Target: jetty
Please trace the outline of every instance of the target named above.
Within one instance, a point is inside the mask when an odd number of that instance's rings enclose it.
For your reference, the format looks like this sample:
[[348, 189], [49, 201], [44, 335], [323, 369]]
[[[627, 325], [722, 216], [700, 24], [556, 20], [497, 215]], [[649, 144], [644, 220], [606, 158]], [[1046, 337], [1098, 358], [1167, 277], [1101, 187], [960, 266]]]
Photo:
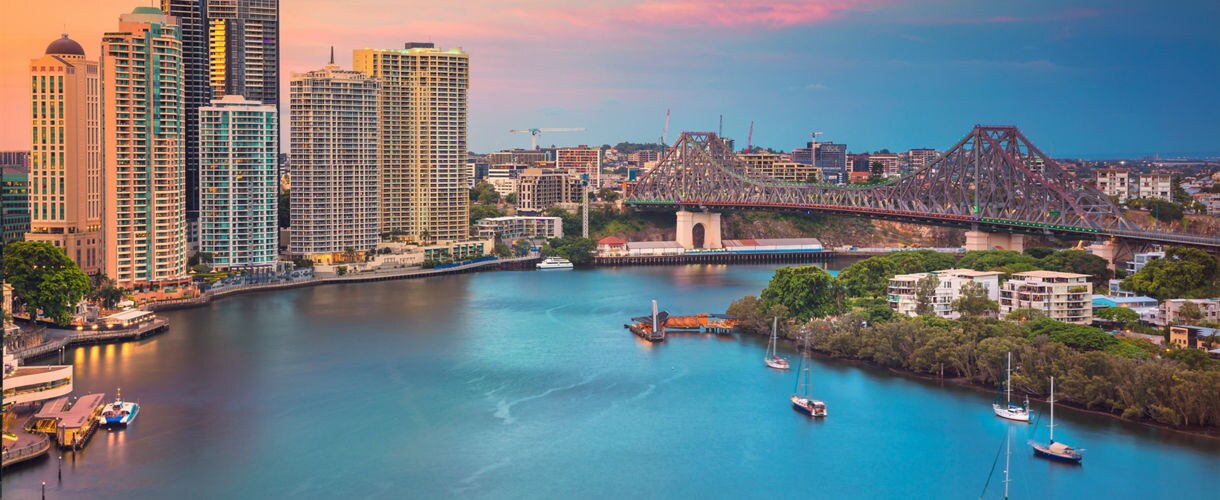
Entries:
[[8, 351], [10, 355], [22, 361], [50, 355], [74, 345], [100, 343], [142, 339], [166, 331], [169, 323], [165, 319], [156, 317], [149, 311], [133, 310], [107, 317], [105, 323], [95, 323], [88, 328], [80, 327], [76, 330], [67, 330], [51, 329], [46, 341], [26, 347]]
[[735, 317], [721, 314], [698, 313], [694, 315], [680, 316], [672, 316], [666, 311], [658, 311], [657, 301], [652, 300], [652, 315], [631, 318], [631, 323], [623, 326], [639, 337], [650, 342], [664, 342], [667, 330], [688, 332], [711, 333], [719, 335], [731, 334], [735, 332], [738, 321]]
[[98, 426], [98, 419], [104, 407], [105, 393], [94, 393], [72, 399], [67, 396], [60, 397], [45, 404], [27, 425], [27, 431], [42, 433], [54, 438], [60, 448], [74, 450], [83, 448]]

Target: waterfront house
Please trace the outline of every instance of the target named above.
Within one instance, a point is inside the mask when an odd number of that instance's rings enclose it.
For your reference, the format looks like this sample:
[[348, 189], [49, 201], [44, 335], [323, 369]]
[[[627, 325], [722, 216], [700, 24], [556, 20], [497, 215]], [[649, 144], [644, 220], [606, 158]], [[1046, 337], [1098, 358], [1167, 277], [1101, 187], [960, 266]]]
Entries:
[[1184, 322], [1180, 315], [1181, 308], [1188, 302], [1191, 302], [1198, 306], [1201, 316], [1192, 322], [1220, 322], [1220, 299], [1211, 298], [1213, 299], [1170, 299], [1163, 301], [1160, 307], [1160, 313], [1156, 325], [1162, 327], [1176, 323], [1180, 323]]
[[1170, 328], [1170, 343], [1179, 348], [1201, 349], [1205, 351], [1220, 347], [1220, 330], [1216, 329], [1190, 325], [1175, 325]]
[[615, 236], [608, 236], [598, 240], [597, 255], [602, 256], [618, 256], [627, 254], [627, 242], [624, 240]]

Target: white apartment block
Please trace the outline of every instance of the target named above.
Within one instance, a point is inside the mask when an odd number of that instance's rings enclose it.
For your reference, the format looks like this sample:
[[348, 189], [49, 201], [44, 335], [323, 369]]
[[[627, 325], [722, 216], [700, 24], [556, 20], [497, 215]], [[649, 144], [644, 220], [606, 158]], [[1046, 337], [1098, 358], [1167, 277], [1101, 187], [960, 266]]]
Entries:
[[356, 49], [353, 58], [354, 70], [376, 78], [381, 81], [379, 167], [381, 172], [380, 231], [420, 242], [465, 240], [469, 235], [469, 201], [466, 162], [467, 154], [467, 96], [469, 81], [469, 55], [460, 49], [440, 50], [431, 43], [407, 43], [403, 49]]
[[908, 160], [911, 170], [916, 170], [924, 167], [933, 161], [939, 154], [937, 150], [924, 148], [910, 149], [907, 154]]
[[566, 172], [555, 169], [528, 168], [517, 178], [518, 209], [531, 212], [541, 211], [556, 205], [581, 202], [581, 195], [584, 188], [582, 181]]
[[513, 240], [521, 238], [563, 238], [562, 218], [558, 217], [507, 216], [481, 219], [476, 222], [477, 238], [482, 239], [488, 239]]
[[104, 113], [104, 191], [105, 273], [123, 287], [165, 286], [189, 282], [187, 259], [183, 66], [181, 40], [175, 18], [153, 7], [136, 7], [132, 13], [120, 15], [119, 30], [103, 34], [101, 63]]
[[290, 82], [290, 114], [292, 169], [290, 254], [308, 257], [318, 263], [331, 263], [348, 248], [360, 251], [374, 249], [379, 242], [378, 141], [378, 101], [379, 85], [376, 80], [360, 72], [340, 70], [333, 62], [322, 69], [292, 76]]
[[1140, 198], [1158, 198], [1166, 200], [1172, 200], [1172, 175], [1160, 173], [1154, 173], [1140, 175], [1138, 191]]
[[881, 162], [882, 168], [882, 174], [884, 178], [896, 177], [900, 175], [900, 163], [898, 154], [869, 154], [869, 164], [871, 169], [873, 163]]
[[917, 292], [919, 282], [931, 276], [936, 276], [937, 284], [931, 303], [935, 315], [943, 318], [956, 319], [961, 315], [952, 309], [951, 304], [960, 297], [962, 288], [968, 283], [978, 283], [986, 289], [988, 297], [992, 300], [999, 300], [999, 280], [1000, 272], [985, 272], [966, 269], [950, 269], [925, 273], [897, 275], [890, 279], [887, 294], [887, 302], [897, 313], [913, 317], [919, 315], [916, 311], [918, 303]]
[[1092, 285], [1089, 280], [1090, 275], [1039, 270], [1012, 274], [1014, 276], [1001, 286], [999, 299], [1000, 315], [1004, 316], [1016, 309], [1033, 309], [1042, 311], [1052, 319], [1069, 323], [1088, 324], [1092, 322]]
[[1097, 170], [1097, 188], [1105, 195], [1116, 198], [1119, 203], [1127, 201], [1129, 197], [1131, 184], [1129, 171], [1124, 169], [1112, 168], [1105, 168]]
[[761, 173], [782, 182], [800, 183], [821, 182], [821, 168], [814, 165], [794, 162], [785, 155], [770, 153], [752, 153], [736, 155], [739, 159], [743, 161], [750, 170]]
[[237, 95], [228, 95], [199, 109], [200, 200], [199, 231], [200, 251], [212, 254], [212, 267], [223, 270], [260, 270], [274, 268], [277, 260], [277, 168], [278, 114], [275, 106], [247, 100]]

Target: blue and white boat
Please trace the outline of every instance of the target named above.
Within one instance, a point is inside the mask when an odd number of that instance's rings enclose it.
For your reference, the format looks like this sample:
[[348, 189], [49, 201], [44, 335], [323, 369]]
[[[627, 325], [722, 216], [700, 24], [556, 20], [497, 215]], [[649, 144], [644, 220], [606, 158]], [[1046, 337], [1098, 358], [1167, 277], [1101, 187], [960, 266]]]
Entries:
[[102, 413], [98, 418], [100, 424], [107, 426], [126, 426], [132, 422], [137, 416], [139, 409], [138, 403], [123, 401], [121, 397], [121, 388], [116, 394], [116, 400], [112, 403], [106, 406]]
[[548, 257], [536, 265], [537, 269], [542, 270], [569, 269], [573, 269], [574, 265], [568, 260], [561, 257]]
[[1006, 376], [1004, 382], [1005, 396], [1003, 404], [998, 401], [999, 397], [997, 393], [997, 400], [993, 405], [993, 411], [998, 416], [1010, 420], [1029, 423], [1031, 416], [1028, 399], [1025, 400], [1024, 406], [1013, 404], [1011, 400], [1011, 351], [1007, 356], [1007, 363]]

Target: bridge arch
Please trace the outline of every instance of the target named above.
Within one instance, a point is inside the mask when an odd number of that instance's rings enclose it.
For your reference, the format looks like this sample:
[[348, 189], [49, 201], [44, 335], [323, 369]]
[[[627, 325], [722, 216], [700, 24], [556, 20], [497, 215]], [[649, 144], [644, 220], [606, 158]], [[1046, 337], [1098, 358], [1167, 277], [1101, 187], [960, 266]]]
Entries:
[[723, 248], [721, 237], [721, 214], [712, 212], [692, 212], [684, 210], [677, 211], [676, 240], [686, 250], [698, 249], [718, 249]]

